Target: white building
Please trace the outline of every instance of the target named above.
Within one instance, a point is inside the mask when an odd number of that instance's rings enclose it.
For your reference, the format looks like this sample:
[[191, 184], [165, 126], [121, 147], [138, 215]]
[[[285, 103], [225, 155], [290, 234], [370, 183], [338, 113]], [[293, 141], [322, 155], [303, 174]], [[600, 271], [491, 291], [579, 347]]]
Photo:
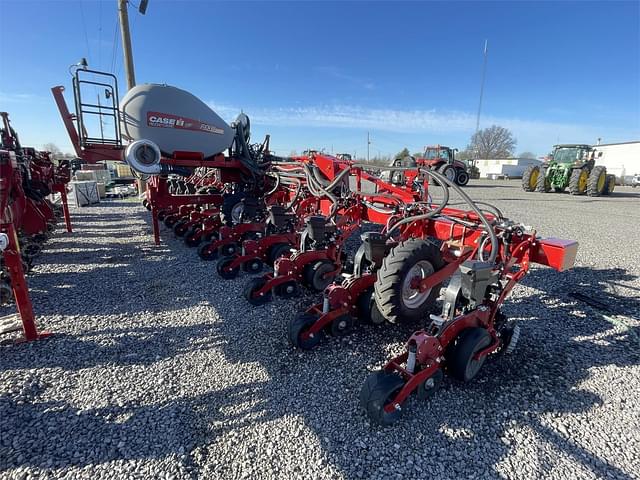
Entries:
[[598, 157], [599, 153], [596, 153], [596, 164], [605, 166], [608, 173], [614, 174], [620, 182], [625, 177], [630, 177], [636, 174], [640, 174], [640, 141], [633, 141], [629, 142], [615, 143], [608, 144], [592, 145], [596, 152], [602, 152], [602, 156]]
[[508, 178], [521, 178], [527, 166], [534, 164], [535, 165], [539, 165], [543, 163], [539, 160], [526, 158], [509, 158], [505, 159], [491, 159], [477, 160], [475, 164], [479, 170], [480, 177], [484, 178], [496, 176], [504, 176]]

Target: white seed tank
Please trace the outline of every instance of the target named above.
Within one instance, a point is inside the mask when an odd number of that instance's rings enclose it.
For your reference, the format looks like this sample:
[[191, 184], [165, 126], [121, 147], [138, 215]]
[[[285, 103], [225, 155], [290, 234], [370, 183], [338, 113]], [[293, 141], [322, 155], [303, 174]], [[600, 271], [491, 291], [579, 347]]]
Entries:
[[178, 151], [202, 152], [206, 158], [222, 152], [230, 147], [235, 133], [227, 123], [202, 101], [190, 93], [175, 87], [156, 84], [143, 84], [134, 87], [125, 95], [120, 104], [122, 128], [122, 135], [125, 141], [149, 140], [157, 145], [162, 153], [169, 154]]

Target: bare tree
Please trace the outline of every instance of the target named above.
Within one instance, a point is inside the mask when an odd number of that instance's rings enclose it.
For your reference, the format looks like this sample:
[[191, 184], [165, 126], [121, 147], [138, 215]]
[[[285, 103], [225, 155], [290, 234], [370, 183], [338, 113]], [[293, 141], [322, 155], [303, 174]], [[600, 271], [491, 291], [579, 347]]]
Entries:
[[55, 144], [51, 142], [49, 143], [44, 144], [42, 150], [45, 151], [50, 152], [51, 154], [52, 159], [57, 159], [63, 157], [62, 152], [59, 147]]
[[493, 125], [490, 127], [480, 130], [472, 136], [471, 142], [467, 149], [474, 152], [476, 158], [483, 159], [493, 159], [508, 158], [513, 156], [517, 142], [511, 131], [503, 127]]
[[537, 157], [535, 153], [527, 151], [523, 152], [518, 155], [519, 158], [528, 159], [537, 159]]

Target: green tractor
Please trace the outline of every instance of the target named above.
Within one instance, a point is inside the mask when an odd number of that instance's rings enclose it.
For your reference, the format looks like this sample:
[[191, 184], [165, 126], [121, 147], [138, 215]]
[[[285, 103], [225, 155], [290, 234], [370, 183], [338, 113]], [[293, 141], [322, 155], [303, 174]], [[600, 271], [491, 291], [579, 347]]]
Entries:
[[550, 161], [546, 162], [542, 165], [529, 165], [523, 174], [522, 185], [524, 190], [530, 192], [562, 192], [568, 189], [570, 194], [596, 196], [611, 194], [615, 187], [615, 175], [607, 175], [605, 166], [595, 165], [596, 150], [589, 145], [577, 144], [566, 144], [564, 145], [555, 145]]

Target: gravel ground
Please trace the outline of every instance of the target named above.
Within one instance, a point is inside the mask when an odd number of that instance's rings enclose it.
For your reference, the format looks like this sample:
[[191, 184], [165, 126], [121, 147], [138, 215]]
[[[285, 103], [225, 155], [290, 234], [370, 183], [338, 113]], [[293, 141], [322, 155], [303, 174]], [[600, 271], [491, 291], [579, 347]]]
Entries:
[[[164, 229], [162, 247], [153, 247], [148, 212], [131, 202], [112, 202], [72, 211], [75, 233], [58, 233], [48, 244], [29, 282], [40, 326], [56, 333], [42, 342], [0, 346], [0, 478], [381, 478], [640, 478], [640, 330], [639, 193], [622, 187], [610, 198], [575, 198], [568, 195], [524, 193], [517, 182], [472, 182], [467, 189], [473, 198], [494, 202], [511, 218], [536, 227], [541, 234], [576, 239], [581, 243], [576, 269], [562, 274], [538, 267], [514, 291], [504, 309], [522, 328], [521, 340], [515, 354], [487, 364], [477, 379], [466, 386], [448, 380], [430, 402], [408, 401], [402, 421], [388, 429], [371, 426], [358, 407], [357, 394], [367, 374], [401, 349], [412, 327], [363, 327], [348, 338], [328, 340], [315, 352], [300, 353], [289, 346], [284, 333], [289, 317], [312, 301], [312, 296], [251, 308], [240, 295], [247, 277], [222, 282], [207, 264]], [[572, 297], [577, 291], [608, 305], [599, 310]]]

